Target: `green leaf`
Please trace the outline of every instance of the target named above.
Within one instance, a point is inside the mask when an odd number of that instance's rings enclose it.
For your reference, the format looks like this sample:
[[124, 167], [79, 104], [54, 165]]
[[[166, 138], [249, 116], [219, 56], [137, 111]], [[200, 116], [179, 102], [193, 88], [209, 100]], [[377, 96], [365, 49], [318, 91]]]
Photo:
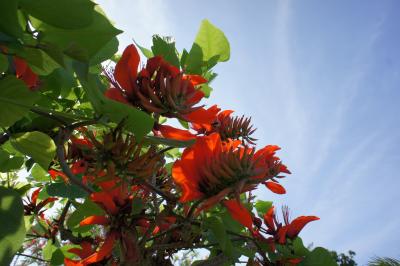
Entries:
[[74, 184], [67, 184], [64, 182], [57, 182], [46, 186], [46, 190], [49, 196], [53, 196], [67, 198], [72, 199], [79, 198], [83, 198], [87, 196], [87, 192], [78, 186]]
[[158, 137], [152, 136], [146, 136], [145, 139], [154, 144], [161, 144], [173, 147], [188, 147], [194, 144], [195, 142], [195, 140], [189, 140], [185, 141], [172, 139]]
[[221, 250], [228, 256], [231, 256], [232, 248], [232, 244], [226, 232], [224, 224], [218, 217], [212, 216], [210, 217], [209, 217], [205, 220], [205, 224], [206, 228], [210, 229], [216, 240], [220, 246]]
[[25, 228], [24, 213], [23, 206], [21, 197], [14, 190], [3, 187], [0, 187], [0, 256], [0, 265], [8, 265], [10, 264], [15, 253], [18, 251], [22, 244], [25, 237], [26, 232]]
[[90, 61], [90, 65], [94, 65], [102, 63], [104, 61], [109, 59], [118, 51], [118, 47], [119, 43], [117, 38], [115, 37], [114, 37], [93, 56]]
[[20, 168], [24, 162], [24, 158], [19, 156], [14, 156], [14, 157], [9, 153], [1, 149], [0, 150], [0, 172], [6, 173], [7, 172], [20, 169]]
[[144, 203], [142, 199], [140, 198], [134, 198], [132, 202], [132, 209], [131, 214], [134, 215], [140, 214], [142, 212], [144, 205]]
[[152, 51], [140, 45], [134, 41], [136, 46], [137, 46], [146, 58], [150, 58], [155, 56], [154, 55]]
[[53, 159], [55, 155], [56, 150], [56, 146], [53, 140], [47, 135], [41, 132], [38, 131], [28, 132], [27, 133], [12, 135], [11, 142], [15, 149], [16, 149], [22, 153], [27, 155], [31, 157], [44, 169], [48, 169], [50, 163]]
[[31, 170], [31, 175], [34, 179], [36, 181], [40, 182], [49, 181], [50, 179], [48, 174], [39, 164], [35, 164]]
[[304, 256], [311, 252], [304, 246], [304, 245], [301, 238], [300, 237], [296, 237], [293, 241], [293, 246], [294, 254], [300, 256]]
[[6, 56], [2, 54], [0, 54], [0, 73], [2, 73], [6, 71], [8, 67], [8, 60]]
[[303, 261], [298, 265], [301, 266], [322, 266], [320, 265], [329, 266], [337, 266], [337, 264], [329, 251], [321, 247], [317, 247], [307, 255]]
[[64, 29], [76, 29], [88, 26], [92, 23], [95, 3], [87, 0], [20, 0], [19, 3], [24, 10], [32, 16], [50, 25]]
[[272, 201], [265, 201], [259, 200], [255, 203], [255, 207], [257, 211], [259, 217], [263, 217], [266, 212], [272, 207], [273, 203]]
[[208, 61], [213, 58], [217, 57], [219, 62], [229, 61], [230, 55], [230, 46], [228, 41], [226, 37], [223, 32], [207, 20], [206, 19], [202, 21], [201, 25], [194, 42], [197, 45], [201, 48], [203, 61]]
[[67, 225], [69, 229], [71, 229], [78, 225], [80, 221], [81, 221], [85, 218], [92, 215], [102, 215], [104, 214], [104, 210], [102, 209], [96, 204], [89, 199], [86, 199], [83, 204], [79, 205], [75, 211], [71, 214], [67, 221]]
[[43, 258], [46, 260], [50, 260], [52, 258], [53, 252], [58, 248], [53, 244], [52, 240], [48, 240], [45, 246], [43, 247], [42, 252]]
[[38, 98], [37, 94], [29, 90], [25, 84], [20, 80], [17, 79], [13, 76], [7, 76], [0, 80], [0, 114], [1, 112], [0, 121], [0, 126], [5, 127], [11, 126], [18, 120], [22, 118], [29, 110], [33, 105]]
[[63, 251], [59, 248], [57, 248], [57, 249], [53, 251], [51, 258], [50, 264], [53, 266], [54, 265], [62, 265], [64, 262], [64, 256], [65, 258]]
[[209, 98], [210, 95], [213, 90], [212, 87], [208, 86], [210, 85], [204, 84], [202, 86], [201, 84], [200, 90], [204, 93], [206, 98]]
[[18, 8], [18, 0], [8, 0], [6, 1], [0, 1], [0, 31], [5, 33], [8, 35], [13, 36], [18, 38], [22, 36], [22, 29], [19, 23], [17, 12]]
[[26, 48], [19, 56], [23, 57], [31, 68], [33, 72], [39, 75], [48, 75], [54, 71], [56, 69], [60, 67], [60, 65], [55, 61], [46, 53], [39, 49], [30, 48]]
[[172, 41], [171, 38], [165, 37], [161, 37], [157, 35], [153, 35], [153, 46], [151, 47], [153, 54], [157, 56], [158, 55], [162, 56], [165, 60], [178, 68], [180, 67], [180, 63], [176, 48], [175, 47], [175, 42]]
[[45, 44], [50, 43], [71, 57], [80, 61], [88, 61], [96, 55], [112, 38], [121, 33], [121, 31], [115, 28], [110, 22], [102, 13], [97, 6], [96, 8], [96, 12], [93, 13], [93, 21], [89, 26], [79, 29], [75, 29], [73, 30], [56, 28], [50, 25], [37, 20], [32, 20], [34, 27], [41, 32], [42, 39], [40, 40]]

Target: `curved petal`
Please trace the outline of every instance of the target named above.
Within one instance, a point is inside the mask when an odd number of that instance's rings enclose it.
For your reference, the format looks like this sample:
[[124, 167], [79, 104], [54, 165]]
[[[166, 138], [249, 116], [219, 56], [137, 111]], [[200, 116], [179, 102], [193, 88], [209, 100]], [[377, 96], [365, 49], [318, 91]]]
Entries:
[[269, 189], [273, 192], [277, 194], [285, 194], [286, 192], [285, 188], [279, 184], [274, 182], [264, 182], [264, 183], [268, 189]]
[[190, 81], [194, 86], [208, 82], [207, 81], [207, 79], [206, 79], [200, 75], [186, 75], [182, 77], [184, 78], [182, 79], [186, 79]]
[[132, 94], [134, 89], [134, 83], [136, 79], [137, 75], [138, 65], [139, 67], [140, 58], [139, 54], [135, 46], [132, 44], [127, 46], [124, 51], [120, 59], [116, 65], [114, 72], [114, 76], [116, 80], [119, 84], [128, 94]]
[[268, 228], [269, 229], [272, 231], [274, 231], [276, 230], [274, 220], [275, 215], [274, 210], [274, 206], [272, 206], [264, 215], [264, 221]]
[[184, 140], [182, 141], [188, 140], [192, 140], [196, 138], [196, 135], [195, 135], [191, 133], [187, 130], [178, 129], [171, 126], [165, 125], [160, 125], [159, 124], [158, 129], [165, 138], [167, 138], [179, 140]]
[[98, 262], [103, 260], [103, 259], [112, 255], [112, 251], [117, 237], [116, 233], [112, 232], [111, 232], [106, 238], [103, 244], [98, 251], [87, 257], [86, 259], [82, 260], [82, 262], [85, 265]]
[[300, 216], [292, 221], [288, 226], [287, 235], [289, 238], [293, 238], [297, 236], [302, 229], [303, 229], [305, 225], [312, 221], [319, 220], [319, 218], [315, 216]]
[[214, 107], [213, 109], [209, 108], [209, 109], [200, 108], [188, 114], [182, 116], [187, 120], [187, 121], [195, 123], [204, 124], [210, 124], [215, 121], [218, 112]]
[[246, 227], [250, 230], [252, 230], [253, 222], [252, 216], [251, 215], [249, 211], [241, 204], [236, 201], [238, 200], [228, 200], [223, 202], [224, 205], [227, 209], [231, 215], [233, 219], [234, 219]]
[[106, 217], [104, 216], [100, 216], [94, 215], [86, 218], [80, 222], [80, 226], [93, 225], [95, 224], [100, 225], [106, 225], [110, 224], [110, 220]]
[[92, 245], [90, 242], [84, 241], [80, 244], [81, 246], [81, 248], [72, 248], [68, 250], [68, 252], [73, 253], [77, 255], [82, 259], [83, 259], [91, 255], [93, 251], [92, 249]]
[[105, 91], [104, 95], [108, 98], [122, 103], [129, 104], [128, 100], [127, 100], [119, 89], [115, 88], [110, 88], [106, 91]]
[[113, 199], [108, 193], [104, 192], [94, 192], [96, 193], [92, 193], [90, 197], [92, 200], [93, 201], [103, 206], [104, 209], [111, 214], [115, 214], [118, 213], [118, 208], [114, 202]]

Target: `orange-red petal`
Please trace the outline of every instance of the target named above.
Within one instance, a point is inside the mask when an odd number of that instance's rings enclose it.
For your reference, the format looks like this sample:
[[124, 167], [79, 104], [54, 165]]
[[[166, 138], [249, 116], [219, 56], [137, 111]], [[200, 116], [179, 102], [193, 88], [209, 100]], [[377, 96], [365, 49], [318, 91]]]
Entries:
[[268, 189], [269, 189], [273, 192], [277, 194], [285, 194], [286, 192], [285, 188], [279, 184], [275, 182], [264, 182], [264, 183]]
[[114, 202], [113, 199], [108, 193], [104, 192], [100, 191], [102, 192], [98, 192], [92, 193], [90, 197], [91, 197], [92, 201], [93, 201], [103, 206], [103, 207], [107, 212], [111, 214], [115, 214], [118, 213], [118, 208]]
[[215, 121], [217, 113], [215, 110], [210, 108], [211, 109], [209, 109], [200, 108], [195, 111], [190, 113], [183, 116], [187, 121], [195, 123], [204, 124], [210, 124]]
[[106, 237], [106, 238], [103, 244], [99, 250], [82, 261], [85, 265], [98, 262], [103, 260], [103, 259], [112, 255], [112, 251], [117, 237], [116, 233], [112, 232]]
[[267, 226], [270, 230], [275, 231], [275, 227], [274, 218], [275, 215], [274, 210], [274, 206], [272, 206], [264, 215], [264, 221]]
[[158, 129], [165, 138], [167, 138], [185, 141], [188, 140], [192, 140], [196, 138], [196, 135], [195, 135], [191, 133], [187, 130], [178, 129], [171, 126], [165, 125], [160, 125], [159, 124]]
[[106, 217], [104, 216], [100, 216], [94, 215], [86, 218], [80, 222], [80, 226], [91, 225], [97, 224], [98, 225], [106, 225], [110, 224], [110, 220]]
[[114, 72], [114, 76], [116, 80], [123, 89], [129, 94], [133, 93], [135, 79], [136, 81], [138, 66], [139, 66], [140, 58], [139, 54], [135, 46], [132, 44], [127, 46], [124, 51], [118, 63], [116, 64]]
[[106, 91], [105, 91], [104, 95], [108, 98], [122, 103], [129, 104], [129, 102], [124, 96], [120, 90], [116, 88], [110, 88]]
[[203, 77], [199, 75], [186, 75], [182, 77], [184, 78], [182, 79], [186, 79], [191, 81], [191, 82], [194, 86], [208, 82], [206, 81], [208, 80]]
[[249, 229], [252, 230], [253, 220], [251, 215], [249, 211], [241, 204], [236, 201], [238, 200], [227, 200], [223, 202], [223, 203], [231, 215], [233, 219], [234, 219]]
[[287, 235], [289, 238], [293, 238], [297, 236], [302, 229], [303, 229], [305, 225], [312, 221], [319, 220], [319, 218], [315, 216], [300, 216], [293, 220], [288, 226]]

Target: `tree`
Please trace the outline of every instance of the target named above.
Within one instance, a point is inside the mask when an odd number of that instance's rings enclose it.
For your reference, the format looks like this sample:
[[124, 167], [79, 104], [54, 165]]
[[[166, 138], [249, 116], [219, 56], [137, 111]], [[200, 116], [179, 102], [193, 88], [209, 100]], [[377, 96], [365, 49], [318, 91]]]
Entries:
[[[209, 258], [195, 265], [234, 265], [243, 255], [249, 265], [336, 265], [330, 253], [322, 247], [309, 250], [303, 246], [299, 233], [309, 223], [320, 219], [315, 216], [300, 216], [290, 221], [288, 207], [282, 207], [282, 223], [271, 201], [256, 200], [251, 192], [261, 185], [276, 195], [287, 193], [279, 181], [290, 172], [277, 155], [279, 147], [273, 144], [257, 149], [253, 126], [249, 117], [234, 115], [232, 110], [222, 110], [216, 105], [207, 108], [200, 102], [211, 95], [210, 83], [217, 77], [212, 68], [218, 63], [227, 61], [230, 56], [229, 42], [223, 32], [207, 20], [203, 21], [191, 49], [178, 52], [172, 39], [155, 35], [150, 49], [132, 44], [125, 48], [121, 56], [116, 54], [118, 47], [117, 35], [123, 33], [112, 25], [99, 7], [89, 0], [11, 0], [0, 3], [0, 127], [0, 169], [1, 175], [0, 198], [0, 265], [37, 263], [55, 265], [172, 265], [176, 254], [184, 250], [209, 249]], [[174, 119], [181, 122], [182, 128], [175, 128], [167, 123]], [[141, 59], [139, 50], [147, 59]]]

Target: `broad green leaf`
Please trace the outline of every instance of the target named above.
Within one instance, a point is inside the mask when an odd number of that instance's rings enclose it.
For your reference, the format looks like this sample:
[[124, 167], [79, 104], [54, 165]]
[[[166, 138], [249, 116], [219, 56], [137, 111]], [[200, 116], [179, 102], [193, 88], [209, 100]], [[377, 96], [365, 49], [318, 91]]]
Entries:
[[31, 67], [32, 71], [38, 75], [48, 75], [54, 71], [56, 69], [60, 67], [60, 65], [55, 61], [47, 54], [41, 50], [39, 49], [29, 48], [25, 48], [27, 49], [24, 49], [20, 56], [24, 58], [30, 67]]
[[95, 3], [88, 0], [19, 0], [20, 5], [28, 14], [50, 25], [63, 29], [76, 29], [88, 26], [92, 23]]
[[117, 38], [115, 37], [114, 37], [93, 56], [90, 61], [90, 65], [94, 65], [102, 63], [104, 61], [109, 59], [118, 51], [118, 47], [119, 43]]
[[42, 32], [42, 42], [46, 44], [50, 43], [71, 57], [81, 61], [88, 61], [96, 55], [112, 38], [121, 33], [121, 31], [115, 28], [96, 6], [96, 12], [93, 13], [93, 21], [89, 26], [79, 29], [64, 29], [56, 28], [50, 25], [37, 20], [31, 20], [36, 29]]
[[329, 266], [337, 266], [337, 264], [329, 251], [321, 247], [317, 247], [307, 255], [303, 261], [298, 265], [301, 266], [322, 266], [320, 265]]
[[228, 41], [226, 37], [223, 32], [207, 20], [203, 20], [194, 42], [197, 45], [201, 48], [203, 61], [208, 61], [213, 58], [218, 57], [218, 61], [223, 62], [229, 60], [230, 56], [230, 46]]
[[255, 207], [257, 211], [259, 217], [263, 217], [266, 212], [272, 207], [273, 203], [274, 202], [269, 201], [265, 201], [259, 200], [255, 203]]
[[308, 254], [310, 252], [304, 245], [301, 238], [300, 237], [296, 237], [293, 241], [293, 247], [294, 253], [295, 255], [304, 256]]
[[165, 60], [178, 68], [180, 67], [180, 63], [177, 52], [175, 46], [175, 42], [172, 41], [171, 38], [165, 37], [161, 37], [157, 35], [153, 35], [153, 46], [151, 47], [153, 54], [157, 56], [158, 55], [162, 56]]
[[2, 73], [6, 71], [8, 67], [8, 60], [6, 56], [2, 54], [0, 54], [0, 73]]
[[70, 215], [67, 221], [67, 225], [69, 229], [71, 229], [78, 225], [80, 221], [89, 216], [94, 215], [102, 215], [104, 214], [104, 210], [102, 209], [96, 204], [89, 199], [86, 199], [83, 204], [79, 205], [75, 211]]
[[5, 1], [4, 0], [0, 1], [0, 32], [3, 32], [11, 36], [17, 37], [17, 38], [22, 36], [22, 29], [19, 23], [18, 18], [17, 9], [18, 11], [18, 0], [9, 0]]
[[49, 196], [61, 197], [66, 198], [73, 199], [78, 198], [82, 198], [86, 197], [88, 193], [84, 190], [78, 186], [74, 184], [67, 184], [64, 182], [55, 182], [57, 183], [52, 183], [46, 186], [46, 190]]
[[31, 175], [34, 179], [36, 181], [40, 182], [49, 181], [50, 179], [48, 174], [39, 164], [35, 164], [31, 170]]
[[38, 98], [38, 95], [34, 92], [30, 91], [25, 84], [21, 81], [12, 76], [7, 76], [0, 80], [0, 126], [5, 127], [10, 126], [23, 117], [29, 110], [33, 105]]
[[43, 247], [42, 252], [43, 258], [46, 260], [50, 260], [54, 251], [57, 250], [57, 247], [53, 244], [52, 240], [48, 240], [45, 246]]
[[23, 206], [21, 197], [14, 190], [3, 187], [0, 187], [0, 256], [0, 265], [8, 265], [10, 264], [15, 253], [18, 251], [22, 244], [25, 237], [26, 232], [25, 228], [24, 213]]
[[55, 155], [56, 150], [56, 146], [53, 140], [47, 135], [41, 132], [37, 131], [28, 132], [27, 133], [12, 135], [11, 142], [15, 149], [16, 149], [22, 153], [31, 157], [44, 169], [48, 169], [50, 163], [53, 159]]
[[195, 142], [195, 140], [189, 140], [185, 141], [172, 139], [158, 137], [152, 136], [146, 136], [145, 139], [152, 143], [157, 144], [161, 144], [173, 147], [188, 147], [194, 144]]
[[9, 153], [1, 149], [0, 150], [0, 172], [4, 172], [3, 173], [11, 171], [20, 169], [24, 162], [24, 158], [19, 156], [13, 156]]
[[57, 248], [57, 249], [53, 251], [51, 258], [50, 263], [51, 266], [56, 265], [63, 265], [64, 261], [64, 256], [65, 258], [63, 251], [59, 248]]

